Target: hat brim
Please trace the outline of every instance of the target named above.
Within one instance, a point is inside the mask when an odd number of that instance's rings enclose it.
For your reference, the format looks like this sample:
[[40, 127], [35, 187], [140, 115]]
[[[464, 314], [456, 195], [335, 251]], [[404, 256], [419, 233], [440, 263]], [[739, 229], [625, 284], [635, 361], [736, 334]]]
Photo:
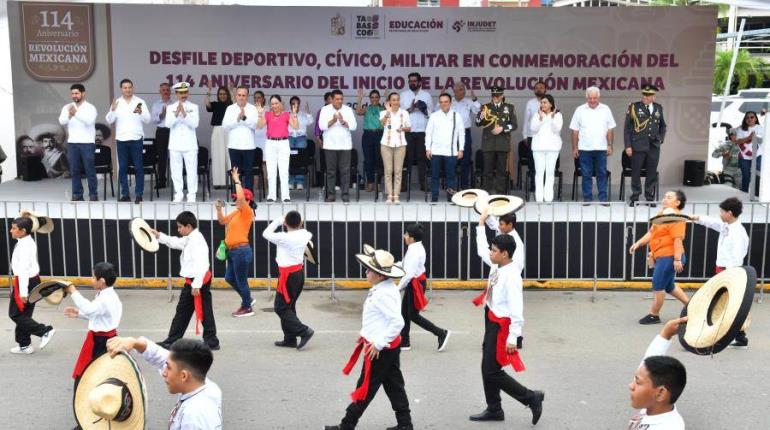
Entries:
[[489, 206], [488, 214], [495, 216], [500, 216], [520, 210], [524, 205], [525, 203], [523, 199], [515, 196], [499, 195], [490, 195], [485, 198], [477, 199], [474, 205], [475, 211], [480, 214]]
[[674, 223], [681, 222], [690, 222], [691, 220], [689, 216], [684, 214], [662, 214], [651, 217], [649, 221], [651, 225], [658, 225]]
[[482, 198], [486, 198], [490, 195], [486, 191], [479, 189], [467, 189], [456, 192], [452, 197], [452, 203], [458, 206], [465, 207], [473, 207], [478, 199]]
[[304, 251], [304, 255], [306, 259], [306, 261], [312, 264], [317, 265], [317, 255], [313, 244], [312, 241], [308, 242], [306, 246]]
[[[145, 428], [146, 401], [147, 401], [146, 388], [140, 369], [129, 354], [122, 352], [112, 358], [108, 354], [104, 354], [89, 364], [84, 371], [78, 383], [73, 400], [73, 408], [77, 423], [85, 430], [141, 430]], [[114, 378], [124, 382], [130, 392], [134, 403], [131, 415], [124, 421], [106, 421], [92, 412], [88, 398], [89, 392], [109, 378]]]
[[[67, 294], [62, 290], [67, 286], [71, 284], [69, 282], [56, 280], [51, 280], [42, 282], [31, 289], [29, 293], [28, 300], [31, 303], [36, 303], [44, 299], [48, 303], [54, 305], [58, 305]], [[62, 293], [57, 293], [58, 290]]]
[[32, 232], [40, 234], [50, 234], [54, 230], [54, 226], [53, 219], [46, 215], [44, 215], [31, 211], [25, 209], [21, 212], [27, 212], [27, 216], [31, 219], [33, 223]]
[[151, 232], [151, 228], [145, 220], [141, 218], [135, 218], [131, 221], [130, 226], [131, 234], [135, 242], [143, 249], [148, 252], [154, 253], [158, 251], [160, 246], [158, 240]]
[[391, 266], [390, 271], [386, 271], [377, 267], [372, 264], [372, 256], [364, 254], [356, 254], [355, 257], [359, 262], [361, 264], [367, 268], [377, 273], [389, 278], [400, 278], [406, 275], [405, 274], [404, 270], [400, 267], [396, 265]]
[[749, 314], [757, 278], [755, 269], [750, 266], [745, 266], [727, 269], [713, 277], [699, 288], [681, 312], [681, 316], [688, 316], [688, 323], [680, 325], [678, 333], [679, 342], [687, 350], [698, 355], [709, 355], [721, 352], [733, 341], [744, 325]]
[[376, 250], [375, 248], [368, 244], [363, 244], [363, 254], [366, 255], [370, 256], [374, 255], [374, 254]]

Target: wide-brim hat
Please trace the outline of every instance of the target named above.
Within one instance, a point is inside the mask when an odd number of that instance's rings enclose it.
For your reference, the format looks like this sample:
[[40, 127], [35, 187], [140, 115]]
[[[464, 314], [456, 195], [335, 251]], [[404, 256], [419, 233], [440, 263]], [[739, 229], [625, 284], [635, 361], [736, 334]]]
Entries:
[[[140, 370], [136, 363], [128, 353], [121, 352], [113, 358], [108, 354], [104, 354], [89, 364], [84, 371], [76, 388], [73, 400], [73, 408], [76, 420], [83, 430], [143, 430], [145, 426], [146, 403], [147, 397], [145, 384]], [[118, 386], [119, 392], [111, 387], [105, 385]], [[118, 415], [120, 420], [109, 419]]]
[[489, 214], [495, 216], [500, 216], [517, 211], [523, 207], [525, 203], [523, 199], [515, 196], [499, 195], [490, 195], [485, 198], [481, 198], [477, 199], [474, 205], [475, 211], [480, 214], [484, 211], [485, 208], [489, 207]]
[[33, 224], [32, 233], [47, 234], [51, 233], [54, 229], [54, 224], [52, 218], [46, 215], [40, 214], [30, 210], [26, 209], [22, 209], [19, 216], [23, 216], [27, 217], [31, 219]]
[[662, 213], [657, 215], [650, 218], [649, 222], [653, 225], [658, 225], [674, 223], [681, 222], [688, 222], [692, 219], [687, 215], [679, 213]]
[[31, 127], [28, 134], [31, 138], [37, 142], [42, 136], [48, 134], [53, 135], [57, 142], [57, 143], [62, 144], [65, 138], [65, 133], [64, 129], [60, 125], [51, 123], [43, 123]]
[[158, 251], [160, 246], [158, 240], [151, 231], [152, 229], [144, 219], [140, 218], [134, 218], [130, 224], [130, 228], [131, 234], [138, 246], [148, 252], [154, 253]]
[[[375, 250], [369, 254], [365, 253], [361, 254], [356, 254], [356, 258], [362, 265], [375, 272], [390, 278], [400, 278], [406, 275], [402, 268], [395, 264], [395, 259], [390, 252], [383, 250]], [[366, 251], [371, 251], [371, 246]]]
[[678, 335], [681, 345], [687, 350], [699, 355], [708, 355], [718, 353], [728, 346], [744, 326], [750, 311], [756, 283], [756, 270], [750, 266], [744, 266], [727, 269], [714, 276], [701, 287], [696, 292], [682, 311], [681, 316], [688, 316], [687, 324], [680, 324]]
[[481, 198], [486, 198], [490, 195], [486, 191], [479, 189], [467, 189], [456, 192], [452, 197], [452, 203], [458, 206], [465, 207], [473, 207], [476, 201]]
[[306, 246], [304, 251], [304, 255], [307, 261], [308, 262], [312, 264], [317, 264], [317, 255], [312, 241], [309, 241]]
[[189, 91], [190, 85], [189, 83], [185, 82], [181, 82], [177, 83], [172, 86], [172, 90], [177, 93], [184, 93]]
[[28, 300], [31, 303], [35, 303], [41, 300], [45, 300], [48, 303], [54, 305], [59, 305], [61, 302], [67, 295], [64, 289], [71, 284], [70, 282], [57, 280], [51, 280], [42, 282], [30, 290]]

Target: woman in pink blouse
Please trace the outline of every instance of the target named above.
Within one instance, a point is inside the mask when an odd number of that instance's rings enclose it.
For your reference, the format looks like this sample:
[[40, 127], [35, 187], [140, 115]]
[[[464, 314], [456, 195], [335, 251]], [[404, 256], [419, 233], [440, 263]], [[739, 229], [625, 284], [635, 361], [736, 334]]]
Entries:
[[270, 111], [266, 112], [260, 106], [258, 110], [260, 117], [257, 124], [257, 128], [267, 127], [267, 141], [265, 147], [265, 159], [268, 176], [268, 191], [267, 202], [273, 202], [277, 199], [276, 195], [277, 177], [280, 171], [281, 187], [281, 197], [284, 202], [290, 202], [289, 185], [289, 162], [290, 158], [289, 127], [298, 128], [297, 112], [285, 112], [280, 95], [273, 95], [270, 99]]

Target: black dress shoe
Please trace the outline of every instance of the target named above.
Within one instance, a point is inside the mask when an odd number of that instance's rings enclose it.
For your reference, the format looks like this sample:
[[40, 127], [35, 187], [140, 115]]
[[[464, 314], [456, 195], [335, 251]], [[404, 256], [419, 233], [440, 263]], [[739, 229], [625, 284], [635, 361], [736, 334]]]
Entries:
[[296, 340], [295, 342], [285, 341], [287, 340], [283, 340], [281, 341], [276, 341], [275, 340], [274, 345], [278, 347], [286, 347], [295, 348], [297, 347]]
[[532, 424], [535, 425], [537, 424], [542, 414], [542, 404], [544, 400], [544, 392], [540, 391], [534, 391], [532, 395], [532, 399], [530, 400], [529, 407], [532, 413]]
[[639, 324], [644, 325], [658, 324], [661, 323], [660, 317], [655, 315], [649, 314], [647, 314], [647, 315], [639, 320]]
[[139, 204], [142, 203], [143, 199], [140, 195], [139, 197], [136, 197], [134, 202], [135, 204]]
[[305, 347], [308, 342], [312, 337], [314, 335], [314, 331], [312, 329], [308, 328], [308, 330], [305, 335], [304, 335], [300, 337], [300, 341], [296, 348], [299, 350], [301, 350]]
[[170, 348], [171, 342], [164, 340], [165, 341], [156, 342], [156, 344], [162, 348], [163, 348], [168, 350]]
[[349, 197], [348, 196], [344, 196], [343, 195], [342, 200], [345, 203], [349, 203], [350, 201]]
[[84, 198], [81, 196], [77, 197], [72, 197], [71, 200], [73, 202], [80, 202], [84, 201]]
[[122, 196], [121, 198], [120, 196], [119, 202], [129, 202], [131, 201], [130, 196]]
[[475, 421], [504, 421], [504, 413], [502, 410], [493, 412], [486, 409], [483, 412], [475, 415], [471, 415], [468, 420]]
[[337, 200], [333, 197], [327, 197], [325, 200], [325, 202], [334, 202]]
[[98, 196], [90, 196], [88, 201], [95, 202], [99, 201]]
[[211, 351], [217, 351], [221, 349], [220, 343], [215, 345], [208, 345]]
[[413, 426], [412, 424], [409, 424], [405, 425], [399, 425], [391, 427], [389, 427], [385, 430], [413, 430]]

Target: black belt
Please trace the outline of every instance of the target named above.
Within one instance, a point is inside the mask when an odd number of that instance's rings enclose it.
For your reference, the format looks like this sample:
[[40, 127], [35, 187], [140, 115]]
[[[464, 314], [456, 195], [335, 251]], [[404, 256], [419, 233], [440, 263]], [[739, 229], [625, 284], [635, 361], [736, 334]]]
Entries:
[[276, 138], [268, 137], [268, 140], [279, 141], [283, 140], [287, 140], [289, 139], [288, 135], [287, 137], [282, 137]]

